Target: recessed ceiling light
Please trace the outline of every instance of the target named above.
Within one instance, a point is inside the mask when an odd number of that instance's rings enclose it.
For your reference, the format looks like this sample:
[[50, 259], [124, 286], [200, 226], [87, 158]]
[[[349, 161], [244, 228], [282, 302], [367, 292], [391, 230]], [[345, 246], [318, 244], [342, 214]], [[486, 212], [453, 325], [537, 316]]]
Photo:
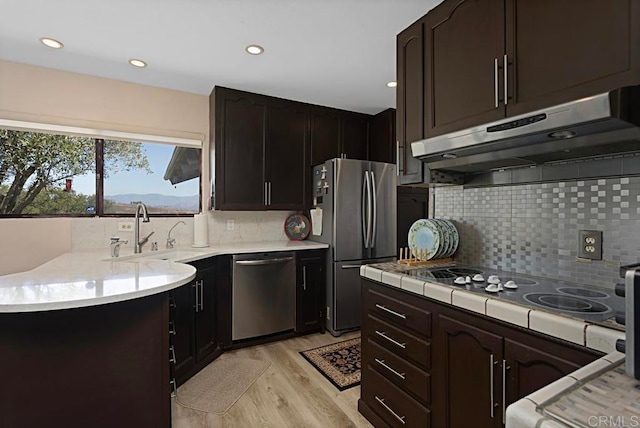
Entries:
[[263, 53], [264, 52], [264, 48], [258, 45], [250, 45], [245, 48], [245, 50], [250, 54], [255, 55], [259, 55]]
[[46, 46], [55, 49], [59, 49], [63, 48], [64, 44], [59, 41], [51, 38], [43, 37], [39, 39], [41, 43], [42, 43]]
[[133, 67], [143, 68], [147, 66], [147, 64], [146, 62], [139, 59], [131, 59], [128, 61], [130, 65], [135, 66]]
[[387, 86], [388, 87], [392, 88], [397, 87], [397, 81], [391, 81], [386, 84]]

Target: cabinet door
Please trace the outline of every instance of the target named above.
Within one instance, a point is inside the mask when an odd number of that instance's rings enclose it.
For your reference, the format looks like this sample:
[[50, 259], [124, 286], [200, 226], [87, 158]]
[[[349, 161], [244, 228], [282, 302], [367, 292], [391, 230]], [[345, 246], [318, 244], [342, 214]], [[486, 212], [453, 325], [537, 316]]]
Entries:
[[396, 132], [398, 157], [396, 161], [399, 178], [399, 184], [414, 184], [423, 182], [423, 170], [424, 166], [422, 162], [413, 157], [410, 144], [424, 138], [424, 82], [425, 76], [423, 20], [420, 20], [409, 27], [397, 36], [397, 105]]
[[195, 333], [196, 357], [198, 361], [210, 354], [215, 350], [217, 345], [215, 334], [216, 330], [215, 291], [215, 267], [199, 270], [196, 280], [198, 284], [197, 291], [198, 295], [197, 300], [199, 306], [195, 312], [195, 322], [196, 324]]
[[561, 378], [591, 362], [597, 358], [593, 354], [574, 350], [565, 346], [553, 343], [548, 340], [524, 344], [505, 338], [505, 359], [508, 365], [506, 381], [506, 406]]
[[344, 113], [342, 120], [342, 143], [341, 152], [345, 158], [354, 159], [367, 160], [368, 155], [367, 151], [368, 143], [368, 128], [369, 116], [352, 113]]
[[503, 74], [501, 67], [505, 50], [504, 33], [505, 29], [504, 16], [504, 0], [446, 0], [426, 15], [425, 27], [426, 85], [425, 91], [426, 103], [425, 110], [426, 136], [430, 137], [503, 118], [505, 114], [504, 102], [502, 98]]
[[215, 145], [216, 157], [220, 157], [216, 165], [215, 205], [218, 209], [241, 210], [260, 210], [265, 208], [264, 148], [266, 125], [266, 114], [267, 108], [265, 98], [258, 95], [221, 88], [216, 88], [214, 92], [216, 98], [216, 121], [215, 126], [216, 138]]
[[369, 123], [368, 154], [369, 161], [392, 163], [396, 163], [395, 127], [396, 109], [388, 109], [372, 117]]
[[317, 330], [324, 332], [324, 300], [326, 283], [325, 264], [325, 256], [324, 251], [318, 252], [306, 252], [304, 251], [300, 253], [309, 253], [299, 255], [297, 264], [296, 317], [296, 332], [302, 333]]
[[341, 156], [340, 143], [341, 138], [340, 116], [336, 110], [316, 106], [312, 106], [311, 111], [310, 123], [311, 139], [311, 166], [317, 165], [323, 163], [328, 159], [337, 158]]
[[196, 362], [195, 347], [195, 303], [196, 279], [192, 282], [170, 291], [168, 296], [170, 296], [173, 326], [175, 333], [171, 339], [176, 361], [174, 367], [174, 377], [181, 383], [183, 376], [192, 369]]
[[640, 83], [640, 27], [638, 23], [640, 16], [640, 3], [633, 0], [603, 1], [599, 0], [565, 1], [506, 0], [507, 52], [509, 56], [509, 87], [510, 103], [507, 107], [507, 115], [515, 115], [601, 93], [612, 89]]
[[501, 369], [503, 341], [502, 337], [459, 321], [441, 315], [439, 319], [441, 334], [440, 350], [441, 354], [440, 365], [444, 398], [443, 407], [445, 421], [437, 426], [446, 426], [451, 428], [486, 427], [502, 427], [501, 402]]
[[267, 181], [269, 185], [269, 199], [267, 209], [302, 210], [306, 207], [307, 197], [307, 187], [309, 187], [309, 136], [307, 124], [308, 120], [308, 108], [303, 104], [286, 101], [269, 99], [269, 124], [266, 143], [265, 156]]
[[408, 232], [413, 223], [417, 220], [428, 217], [428, 208], [429, 188], [415, 188], [398, 186], [397, 191], [397, 244], [399, 248], [403, 248], [408, 247]]

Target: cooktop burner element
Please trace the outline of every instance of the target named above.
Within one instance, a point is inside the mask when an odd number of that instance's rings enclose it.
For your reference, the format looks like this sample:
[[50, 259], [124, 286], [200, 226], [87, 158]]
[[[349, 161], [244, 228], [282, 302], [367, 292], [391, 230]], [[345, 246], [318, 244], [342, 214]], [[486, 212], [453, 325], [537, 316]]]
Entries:
[[445, 269], [440, 269], [442, 270], [431, 270], [430, 273], [431, 276], [436, 279], [452, 279], [456, 278], [456, 275]]
[[604, 292], [582, 288], [572, 287], [561, 287], [557, 289], [557, 290], [563, 293], [581, 297], [590, 298], [606, 298], [611, 296]]
[[548, 308], [551, 308], [566, 312], [577, 313], [602, 313], [611, 311], [611, 308], [599, 302], [589, 300], [568, 295], [548, 293], [533, 292], [524, 295], [524, 299], [536, 305]]

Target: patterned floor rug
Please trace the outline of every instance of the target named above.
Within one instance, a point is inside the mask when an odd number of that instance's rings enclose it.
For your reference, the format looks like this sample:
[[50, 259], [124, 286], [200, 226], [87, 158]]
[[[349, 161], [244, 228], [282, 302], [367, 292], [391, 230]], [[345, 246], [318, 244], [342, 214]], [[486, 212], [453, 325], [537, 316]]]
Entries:
[[356, 338], [300, 352], [300, 354], [341, 391], [359, 385], [361, 378], [361, 338]]

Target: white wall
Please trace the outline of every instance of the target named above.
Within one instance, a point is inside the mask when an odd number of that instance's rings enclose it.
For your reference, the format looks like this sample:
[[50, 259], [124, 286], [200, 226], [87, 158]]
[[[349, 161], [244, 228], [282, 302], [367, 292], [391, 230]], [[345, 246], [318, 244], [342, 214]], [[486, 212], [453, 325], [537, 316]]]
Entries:
[[[0, 118], [7, 119], [177, 137], [196, 138], [203, 141], [203, 207], [208, 207], [209, 183], [209, 105], [207, 96], [136, 84], [0, 60]], [[31, 269], [67, 251], [89, 248], [108, 248], [108, 237], [116, 235], [127, 236], [117, 230], [117, 218], [59, 218], [55, 219], [0, 219], [0, 275]], [[288, 213], [278, 212], [209, 213], [209, 231], [211, 243], [286, 239], [282, 225]], [[155, 231], [154, 239], [163, 248], [168, 230], [179, 218], [153, 218], [151, 223], [143, 225], [142, 232]], [[193, 243], [193, 218], [186, 217], [187, 226], [178, 226], [174, 232], [179, 244]], [[233, 218], [236, 223], [235, 231], [226, 231], [226, 220]]]

